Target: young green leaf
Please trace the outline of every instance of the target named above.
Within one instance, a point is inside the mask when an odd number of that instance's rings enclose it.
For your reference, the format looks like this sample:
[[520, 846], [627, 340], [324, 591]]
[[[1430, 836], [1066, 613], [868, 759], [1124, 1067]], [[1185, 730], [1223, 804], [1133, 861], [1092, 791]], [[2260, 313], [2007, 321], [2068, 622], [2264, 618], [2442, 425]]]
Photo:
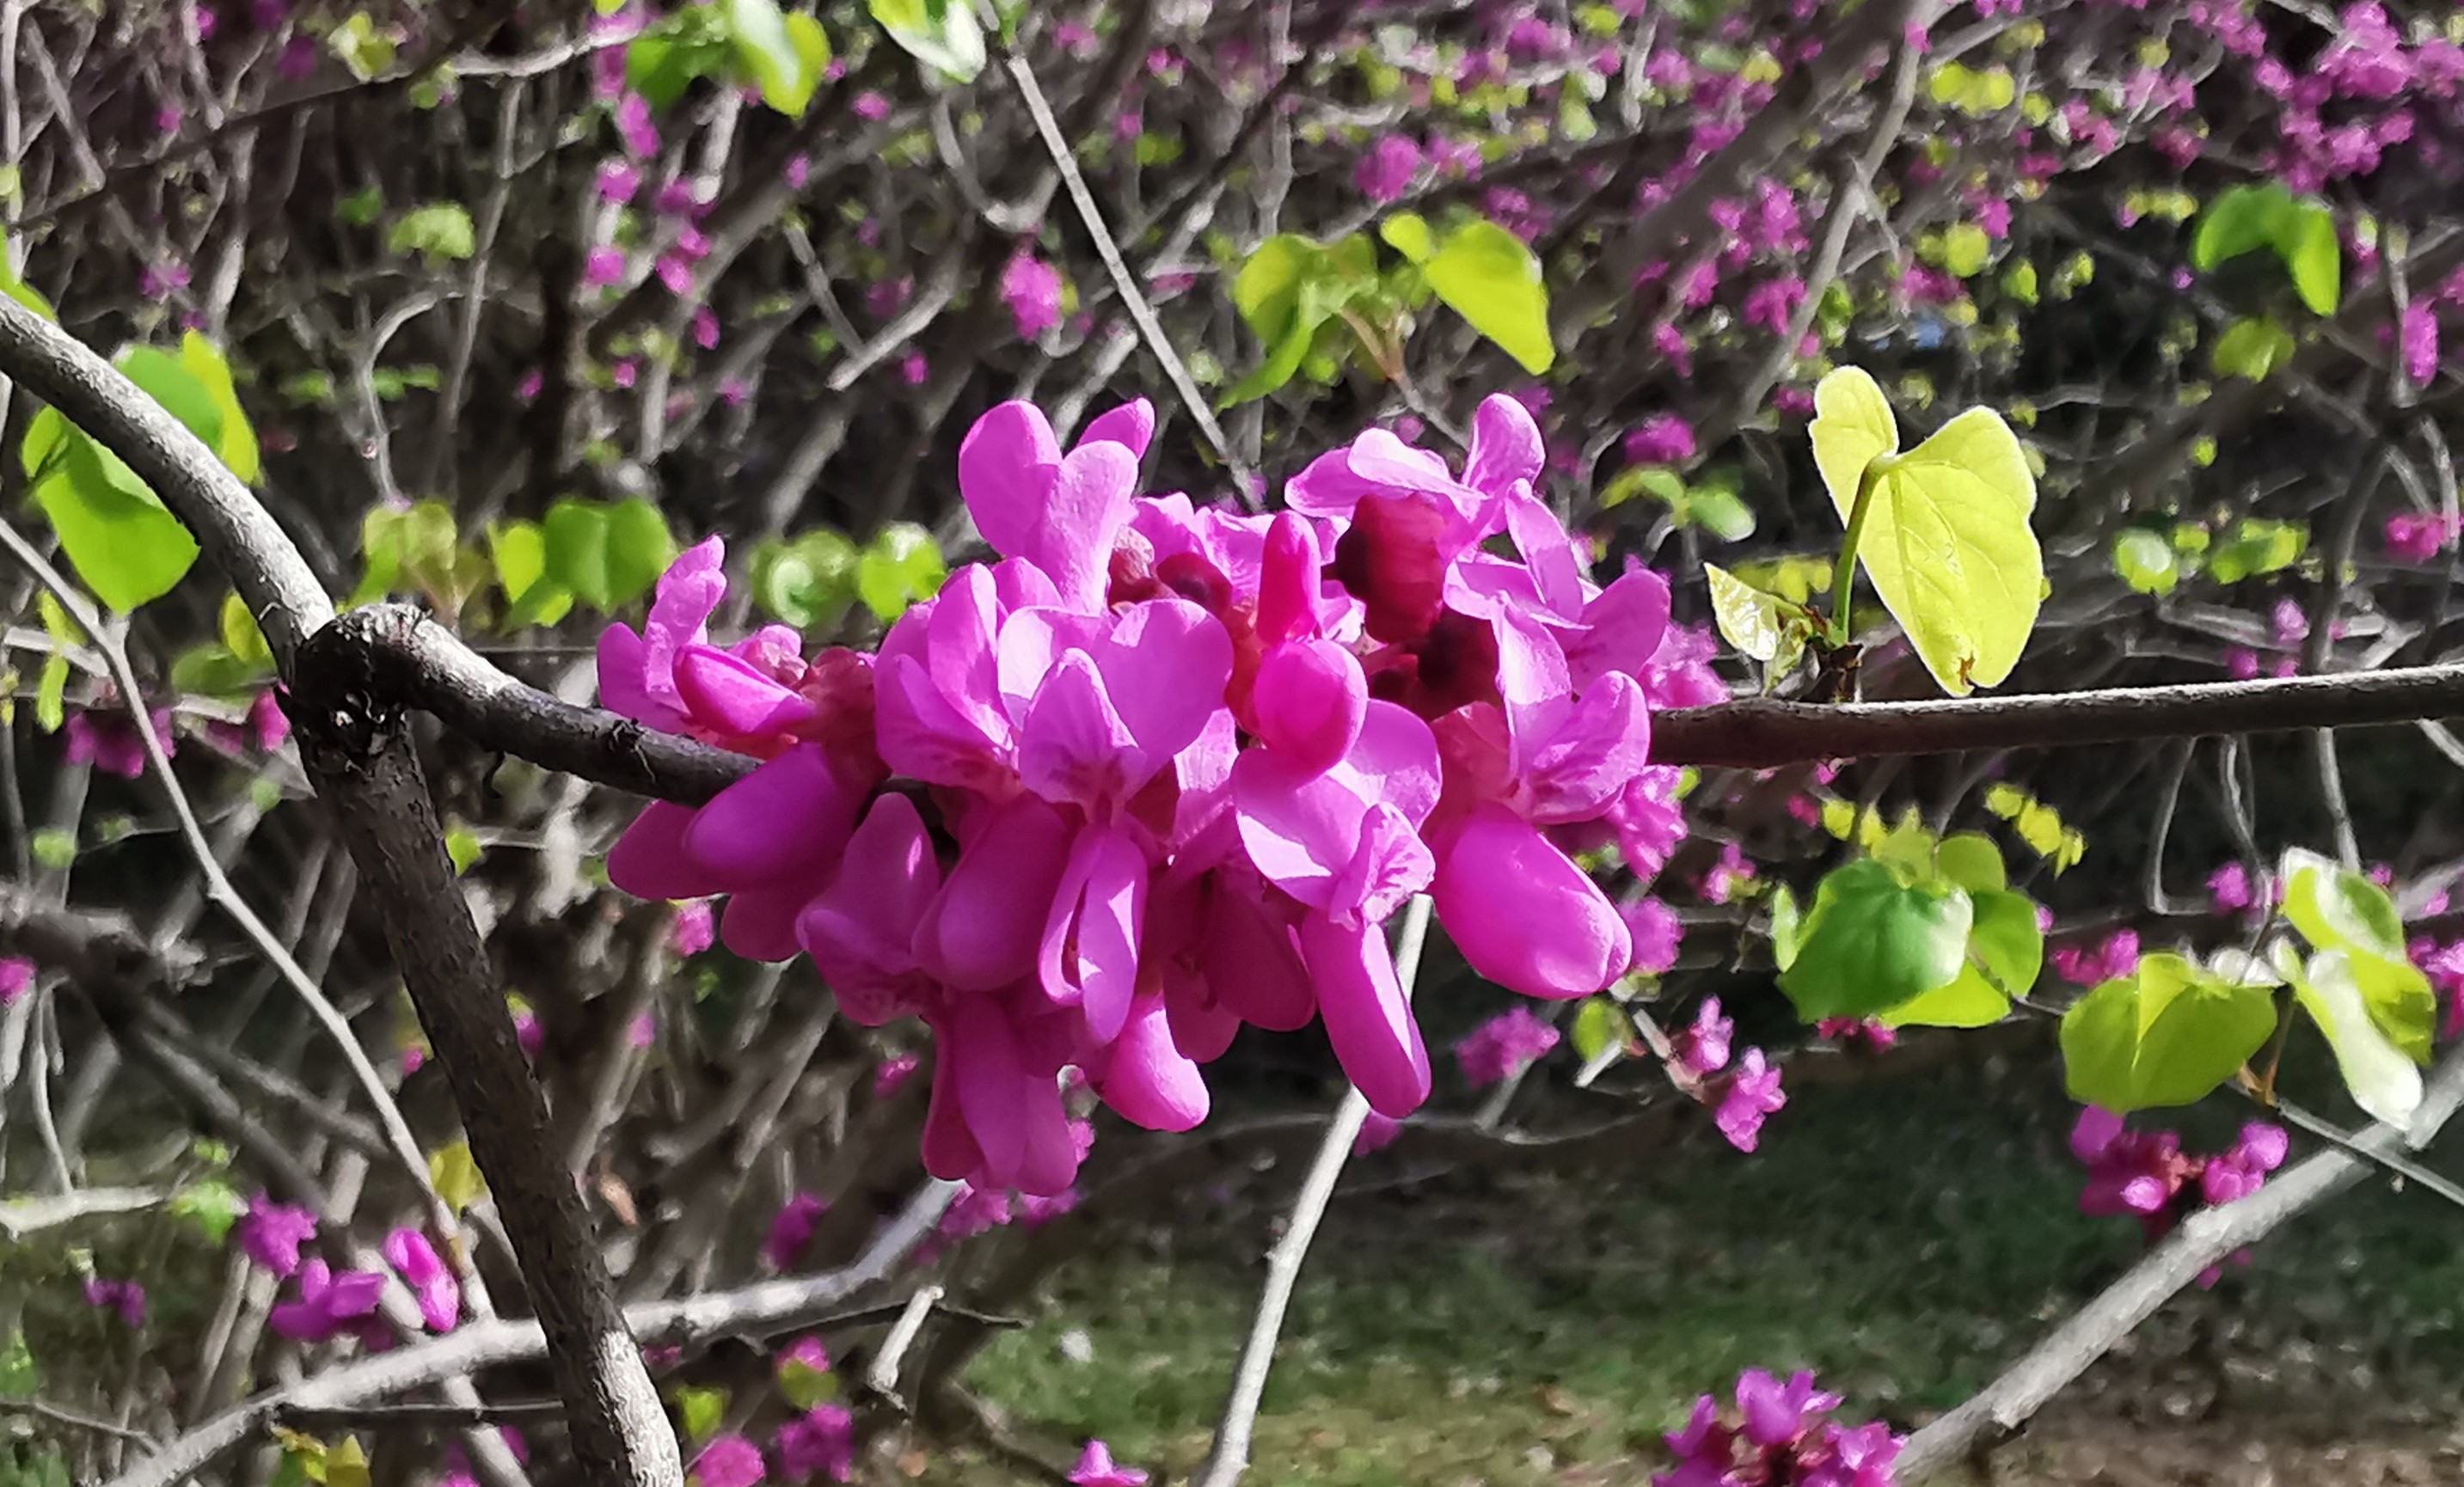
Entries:
[[1425, 265], [1436, 255], [1437, 248], [1435, 236], [1426, 220], [1417, 213], [1405, 211], [1389, 216], [1380, 224], [1379, 234], [1382, 240], [1414, 265]]
[[1978, 407], [1961, 414], [1911, 451], [1899, 454], [1897, 424], [1878, 383], [1859, 368], [1835, 370], [1818, 384], [1812, 438], [1820, 472], [1843, 521], [1852, 521], [1860, 491], [1870, 481], [1869, 508], [1856, 551], [1878, 593], [1939, 684], [1954, 696], [2003, 681], [2017, 663], [2038, 614], [2044, 582], [2041, 553], [2029, 520], [2035, 499], [2035, 482], [2019, 442], [1997, 414]]
[[982, 70], [986, 61], [984, 42], [971, 0], [868, 0], [871, 15], [902, 49], [957, 83], [972, 81]]
[[1974, 917], [1968, 949], [1971, 962], [1996, 989], [2012, 996], [2024, 995], [2033, 988], [2041, 970], [2044, 943], [2035, 903], [2021, 894], [2001, 890], [1971, 890]]
[[2400, 915], [2387, 892], [2367, 878], [2316, 854], [2296, 847], [2286, 852], [2278, 873], [2285, 886], [2284, 914], [2316, 951], [2343, 952], [2349, 960], [2345, 971], [2378, 1029], [2415, 1062], [2428, 1063], [2437, 1010], [2436, 996], [2426, 975], [2408, 957]]
[[2202, 273], [2261, 247], [2272, 248], [2287, 270], [2299, 296], [2315, 315], [2333, 315], [2341, 299], [2341, 247], [2330, 209], [2315, 199], [2298, 198], [2279, 181], [2261, 185], [2237, 186], [2221, 193], [2203, 213], [2192, 245], [2192, 262]]
[[429, 1154], [429, 1168], [431, 1186], [457, 1216], [487, 1193], [486, 1184], [476, 1166], [467, 1141], [459, 1141], [444, 1147]]
[[125, 465], [47, 405], [31, 420], [22, 448], [35, 501], [52, 523], [69, 561], [85, 586], [114, 610], [126, 614], [170, 591], [193, 565], [199, 551], [191, 536]]
[[946, 575], [946, 564], [929, 531], [911, 523], [892, 523], [883, 529], [858, 558], [854, 578], [857, 594], [871, 612], [886, 624], [895, 620], [909, 605], [936, 594]]
[[[718, 0], [741, 72], [759, 88], [764, 104], [790, 118], [802, 118], [821, 78], [821, 69], [828, 60], [825, 35], [820, 43], [821, 64], [809, 66], [806, 59], [809, 38], [800, 44], [798, 33], [774, 0]], [[803, 16], [812, 35], [820, 35], [818, 24]]]
[[1950, 983], [1961, 974], [1973, 914], [1969, 895], [1945, 883], [1905, 884], [1884, 862], [1866, 860], [1843, 865], [1825, 878], [1807, 915], [1796, 954], [1778, 981], [1804, 1019], [1878, 1015]]
[[1548, 319], [1548, 295], [1537, 258], [1521, 239], [1495, 223], [1474, 220], [1449, 234], [1420, 269], [1439, 298], [1534, 376], [1548, 372], [1555, 356]]
[[2181, 558], [2162, 535], [2144, 528], [2130, 528], [2118, 535], [2113, 545], [2113, 561], [2116, 572], [2135, 592], [2160, 596], [2172, 592], [2181, 578]]
[[2294, 980], [2297, 998], [2326, 1037], [2347, 1087], [2358, 1105], [2375, 1119], [2402, 1129], [2423, 1099], [2423, 1083], [2416, 1061], [2380, 1027], [2355, 971], [2356, 957], [2343, 950], [2329, 950], [2314, 954]]
[[2069, 1009], [2059, 1027], [2068, 1091], [2074, 1099], [2117, 1112], [2194, 1104], [2233, 1077], [2274, 1032], [2277, 1019], [2272, 993], [2266, 987], [2233, 983], [2172, 953], [2143, 956], [2134, 975], [2103, 982]]
[[213, 447], [218, 456], [244, 483], [254, 484], [261, 473], [261, 453], [256, 437], [237, 399], [232, 375], [223, 353], [200, 334], [189, 330], [183, 337], [177, 362], [208, 392], [218, 413], [220, 437]]
[[175, 1192], [165, 1207], [167, 1212], [192, 1225], [209, 1245], [221, 1245], [237, 1219], [247, 1211], [248, 1203], [227, 1180], [210, 1176], [191, 1183]]
[[2238, 377], [2254, 382], [2263, 382], [2277, 369], [2290, 361], [2296, 350], [2293, 336], [2271, 317], [2262, 316], [2237, 320], [2217, 341], [2210, 354], [2212, 366], [2217, 375]]
[[438, 202], [413, 208], [395, 224], [387, 238], [387, 251], [398, 254], [417, 252], [431, 268], [443, 262], [468, 260], [475, 251], [475, 230], [469, 210], [455, 203]]
[[1708, 585], [1715, 622], [1721, 635], [1741, 653], [1765, 664], [1771, 662], [1781, 646], [1788, 618], [1802, 608], [1756, 588], [1718, 565], [1706, 563], [1703, 566]]
[[542, 525], [546, 576], [605, 615], [615, 611], [648, 592], [674, 557], [674, 543], [664, 517], [646, 501], [636, 497], [610, 506], [568, 498], [553, 504]]
[[2010, 998], [1994, 987], [1972, 966], [1968, 966], [1952, 982], [1878, 1015], [1880, 1021], [1890, 1028], [1923, 1026], [1967, 1029], [1994, 1025], [2010, 1014]]

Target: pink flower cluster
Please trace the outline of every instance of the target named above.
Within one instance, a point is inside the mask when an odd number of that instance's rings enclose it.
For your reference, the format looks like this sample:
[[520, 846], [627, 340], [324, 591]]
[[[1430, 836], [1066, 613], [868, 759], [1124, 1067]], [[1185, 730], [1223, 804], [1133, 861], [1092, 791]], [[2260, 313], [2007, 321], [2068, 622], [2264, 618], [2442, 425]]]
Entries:
[[806, 662], [793, 632], [775, 625], [724, 648], [705, 629], [726, 588], [716, 537], [688, 552], [661, 581], [644, 631], [612, 625], [599, 645], [602, 701], [640, 723], [760, 757], [756, 772], [699, 808], [654, 803], [608, 855], [610, 880], [646, 899], [729, 895], [720, 938], [752, 959], [809, 953], [849, 1017], [869, 1026], [919, 1016], [938, 1042], [923, 1157], [935, 1174], [1045, 1195], [1067, 1189], [1080, 1161], [1059, 1076], [1073, 1066], [1114, 1111], [1152, 1129], [1189, 1130], [1209, 1109], [1199, 1065], [1222, 1053], [1243, 1022], [1281, 1031], [1321, 1020], [1347, 1073], [1383, 1115], [1406, 1115], [1428, 1096], [1431, 1065], [1385, 945], [1384, 920], [1421, 890], [1474, 971], [1522, 995], [1568, 1000], [1602, 990], [1627, 972], [1635, 950], [1625, 919], [1573, 856], [1617, 842], [1638, 871], [1654, 870], [1682, 831], [1671, 769], [1648, 764], [1650, 709], [1724, 699], [1698, 638], [1669, 627], [1667, 583], [1635, 564], [1603, 589], [1590, 579], [1591, 555], [1535, 492], [1545, 449], [1527, 408], [1499, 395], [1481, 405], [1463, 470], [1380, 428], [1319, 458], [1287, 484], [1285, 513], [1254, 516], [1135, 491], [1155, 416], [1143, 401], [1103, 414], [1067, 451], [1031, 404], [1003, 404], [978, 421], [958, 451], [959, 492], [1000, 562], [965, 564], [892, 626], [876, 658], [835, 648]]
[[1714, 1078], [1729, 1068], [1734, 1028], [1732, 1019], [1724, 1015], [1719, 999], [1712, 995], [1699, 1005], [1694, 1022], [1672, 1039], [1673, 1069], [1681, 1085], [1708, 1104], [1715, 1094], [1714, 1125], [1739, 1151], [1754, 1152], [1765, 1120], [1787, 1104], [1780, 1070], [1770, 1063], [1761, 1048], [1749, 1048], [1724, 1082]]
[[[2268, 1174], [2283, 1165], [2290, 1146], [2284, 1128], [2265, 1122], [2245, 1125], [2233, 1148], [2206, 1158], [2183, 1153], [2177, 1133], [2170, 1131], [2129, 1132], [2120, 1115], [2093, 1106], [2084, 1108], [2071, 1134], [2071, 1150], [2090, 1170], [2079, 1201], [2083, 1214], [2137, 1217], [2149, 1243], [2165, 1236], [2191, 1209], [2233, 1202], [2258, 1191]], [[2211, 1285], [2219, 1273], [2212, 1268], [2200, 1278], [2201, 1285]]]
[[1880, 1421], [1851, 1428], [1823, 1417], [1841, 1404], [1838, 1396], [1817, 1390], [1812, 1373], [1799, 1370], [1785, 1382], [1759, 1368], [1740, 1375], [1735, 1389], [1735, 1410], [1725, 1416], [1713, 1395], [1701, 1396], [1686, 1427], [1664, 1437], [1679, 1458], [1673, 1470], [1653, 1476], [1654, 1487], [1749, 1487], [1784, 1482], [1798, 1487], [1891, 1487], [1893, 1465], [1905, 1442]]

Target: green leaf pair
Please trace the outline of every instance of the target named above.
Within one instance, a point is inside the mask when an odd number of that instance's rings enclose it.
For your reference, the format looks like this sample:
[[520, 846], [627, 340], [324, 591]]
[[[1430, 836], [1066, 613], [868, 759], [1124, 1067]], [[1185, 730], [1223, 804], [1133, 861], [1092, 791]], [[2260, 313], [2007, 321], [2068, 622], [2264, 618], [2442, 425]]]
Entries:
[[1468, 220], [1439, 236], [1419, 214], [1404, 212], [1389, 217], [1380, 227], [1380, 236], [1418, 268], [1434, 295], [1535, 376], [1545, 374], [1554, 362], [1554, 349], [1549, 324], [1549, 300], [1539, 261], [1523, 240], [1503, 227], [1484, 219]]
[[2341, 300], [2341, 247], [2330, 208], [2315, 198], [2297, 198], [2282, 183], [2271, 182], [2264, 185], [2235, 186], [2219, 195], [2201, 217], [2191, 246], [2192, 264], [2203, 273], [2248, 252], [2271, 248], [2286, 268], [2299, 299], [2317, 316], [2333, 315]]
[[[1845, 366], [1817, 384], [1811, 436], [1820, 474], [1848, 530], [1839, 570], [1860, 561], [1881, 599], [1904, 630], [1915, 651], [1945, 690], [1956, 696], [2003, 681], [2013, 668], [2034, 627], [2045, 588], [2040, 549], [2030, 525], [2036, 491], [2025, 451], [1999, 414], [1979, 407], [1960, 414], [1911, 451], [1900, 452], [1897, 422], [1878, 383], [1863, 370]], [[1835, 582], [1834, 605], [1847, 604], [1845, 586]]]
[[1737, 542], [1751, 536], [1757, 528], [1756, 514], [1741, 496], [1739, 478], [1733, 469], [1712, 471], [1690, 484], [1670, 469], [1644, 465], [1621, 470], [1600, 492], [1601, 508], [1612, 509], [1645, 494], [1667, 506], [1671, 522], [1678, 529], [1697, 528], [1723, 541]]
[[1818, 887], [1813, 907], [1797, 921], [1792, 901], [1774, 908], [1773, 946], [1783, 967], [1779, 984], [1805, 1019], [1879, 1017], [1888, 1025], [1984, 1027], [2007, 1016], [2011, 999], [2032, 987], [2041, 967], [2043, 944], [2034, 902], [2009, 890], [2000, 853], [1986, 838], [1966, 833], [1938, 841], [1911, 820], [1874, 843], [1872, 856], [1832, 871]]
[[774, 0], [713, 0], [685, 8], [646, 30], [627, 47], [627, 84], [655, 108], [665, 110], [678, 101], [696, 79], [722, 77], [753, 85], [769, 107], [791, 118], [802, 118], [831, 60], [832, 50], [821, 23], [809, 13], [781, 11]]

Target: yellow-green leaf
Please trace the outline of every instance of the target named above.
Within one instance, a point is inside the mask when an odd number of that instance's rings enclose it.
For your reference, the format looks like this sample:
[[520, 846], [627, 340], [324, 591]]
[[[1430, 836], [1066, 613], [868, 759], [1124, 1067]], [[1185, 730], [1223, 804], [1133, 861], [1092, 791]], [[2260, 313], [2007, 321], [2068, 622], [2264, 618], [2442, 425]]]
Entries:
[[2000, 415], [1980, 407], [1961, 414], [1913, 450], [1899, 455], [1897, 424], [1878, 383], [1859, 368], [1835, 370], [1818, 384], [1812, 436], [1819, 470], [1843, 521], [1851, 517], [1861, 483], [1871, 478], [1870, 510], [1857, 553], [1882, 601], [1906, 631], [1917, 653], [1946, 690], [1956, 696], [2005, 680], [2023, 651], [2040, 607], [2044, 581], [2041, 552], [2029, 522], [2036, 492], [2025, 453]]
[[430, 1183], [444, 1201], [458, 1215], [487, 1193], [486, 1182], [477, 1168], [467, 1141], [460, 1141], [442, 1148], [429, 1155], [429, 1164]]
[[1435, 239], [1425, 219], [1414, 212], [1400, 212], [1387, 218], [1380, 225], [1379, 231], [1382, 239], [1414, 264], [1426, 264], [1437, 251]]
[[1554, 350], [1548, 320], [1549, 301], [1538, 260], [1522, 239], [1493, 222], [1474, 221], [1453, 231], [1421, 270], [1439, 298], [1534, 376], [1546, 373], [1554, 362]]
[[189, 331], [183, 336], [178, 361], [208, 391], [221, 416], [220, 436], [214, 451], [242, 482], [254, 485], [261, 472], [261, 453], [255, 434], [238, 402], [231, 370], [222, 352], [196, 331]]
[[1769, 663], [1781, 647], [1785, 628], [1786, 607], [1783, 600], [1751, 586], [1718, 565], [1705, 563], [1705, 568], [1716, 623], [1722, 636], [1742, 653], [1757, 661]]

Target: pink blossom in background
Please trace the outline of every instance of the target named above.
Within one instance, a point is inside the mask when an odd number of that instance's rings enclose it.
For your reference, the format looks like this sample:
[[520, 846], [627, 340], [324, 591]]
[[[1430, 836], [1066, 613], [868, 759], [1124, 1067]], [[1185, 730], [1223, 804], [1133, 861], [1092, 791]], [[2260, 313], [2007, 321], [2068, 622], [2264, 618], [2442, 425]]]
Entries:
[[1739, 1150], [1749, 1153], [1757, 1148], [1760, 1130], [1767, 1117], [1784, 1107], [1787, 1098], [1781, 1088], [1781, 1071], [1768, 1064], [1761, 1048], [1749, 1048], [1739, 1061], [1734, 1077], [1715, 1112], [1714, 1121], [1721, 1133]]
[[277, 1334], [303, 1343], [322, 1343], [341, 1331], [357, 1329], [363, 1323], [374, 1323], [385, 1278], [375, 1271], [332, 1272], [321, 1257], [306, 1258], [294, 1279], [294, 1298], [272, 1308], [267, 1321]]
[[656, 1039], [657, 1020], [654, 1013], [645, 1012], [631, 1019], [627, 1031], [627, 1043], [632, 1049], [643, 1050], [651, 1047]]
[[526, 1059], [535, 1061], [543, 1046], [545, 1029], [535, 1012], [526, 1007], [514, 1010], [513, 1018], [517, 1043]]
[[1561, 1039], [1558, 1031], [1534, 1016], [1526, 1008], [1518, 1006], [1490, 1019], [1456, 1045], [1455, 1056], [1470, 1087], [1479, 1088], [1505, 1081], [1553, 1049]]
[[381, 1254], [412, 1291], [428, 1329], [436, 1334], [451, 1332], [458, 1323], [460, 1312], [460, 1290], [457, 1279], [423, 1232], [408, 1227], [394, 1229], [384, 1241]]
[[911, 352], [899, 361], [900, 378], [910, 386], [920, 386], [929, 377], [930, 366], [927, 358], [921, 352]]
[[773, 1442], [782, 1476], [791, 1480], [808, 1480], [819, 1476], [843, 1484], [851, 1478], [855, 1455], [853, 1417], [846, 1408], [825, 1402], [781, 1425]]
[[1877, 1053], [1896, 1046], [1897, 1031], [1874, 1018], [1834, 1017], [1821, 1019], [1816, 1026], [1817, 1037], [1846, 1044], [1862, 1042]]
[[1408, 137], [1390, 133], [1380, 138], [1355, 168], [1354, 183], [1371, 200], [1383, 204], [1398, 200], [1409, 192], [1423, 164], [1424, 157], [1420, 146]]
[[2210, 876], [2207, 884], [2214, 906], [2220, 911], [2233, 912], [2247, 909], [2252, 907], [2254, 900], [2249, 874], [2244, 864], [2234, 861], [2220, 865]]
[[1728, 903], [1742, 886], [1752, 881], [1757, 875], [1757, 870], [1739, 846], [1732, 842], [1724, 844], [1719, 862], [1701, 881], [1701, 893], [1705, 902], [1716, 905]]
[[1142, 1470], [1115, 1465], [1106, 1443], [1099, 1438], [1089, 1440], [1079, 1459], [1068, 1474], [1068, 1480], [1076, 1487], [1145, 1487], [1150, 1475]]
[[702, 1487], [752, 1487], [765, 1478], [767, 1467], [760, 1450], [741, 1435], [730, 1433], [715, 1437], [694, 1457], [688, 1474], [688, 1481]]
[[1684, 929], [1675, 911], [1659, 899], [1646, 897], [1620, 904], [1618, 911], [1626, 925], [1633, 949], [1628, 973], [1659, 976], [1674, 967]]
[[921, 1056], [912, 1052], [904, 1052], [884, 1060], [875, 1069], [872, 1089], [874, 1100], [887, 1100], [894, 1096], [921, 1067]]
[[1697, 441], [1690, 425], [1675, 414], [1659, 414], [1652, 417], [1625, 436], [1622, 447], [1629, 462], [1639, 465], [1671, 465], [1692, 459], [1697, 452]]
[[2278, 599], [2272, 612], [2272, 634], [2275, 644], [2280, 646], [2291, 646], [2307, 638], [2310, 630], [2308, 617], [2299, 604], [2290, 598]]
[[133, 1329], [142, 1326], [145, 1317], [147, 1299], [144, 1286], [136, 1280], [91, 1278], [84, 1282], [83, 1297], [89, 1306], [116, 1311], [124, 1324]]
[[[66, 760], [73, 765], [82, 763], [130, 780], [143, 776], [147, 764], [146, 749], [134, 722], [123, 710], [98, 697], [98, 705], [70, 712], [64, 724]], [[166, 758], [176, 754], [176, 739], [172, 731], [171, 714], [167, 709], [154, 709], [149, 715], [156, 741]]]
[[1727, 1068], [1730, 1057], [1733, 1022], [1723, 1014], [1719, 997], [1708, 996], [1699, 1005], [1694, 1022], [1671, 1039], [1679, 1063], [1685, 1073], [1699, 1080]]
[[37, 972], [33, 962], [23, 956], [0, 956], [0, 1009], [11, 1007], [25, 996], [34, 985]]
[[695, 282], [692, 262], [679, 252], [661, 253], [654, 262], [654, 273], [664, 287], [678, 297], [687, 297], [694, 294]]
[[2135, 973], [2140, 954], [2139, 939], [2135, 929], [2119, 929], [2094, 948], [2075, 943], [2052, 949], [2049, 957], [2057, 975], [2075, 985], [2093, 986]]
[[297, 81], [312, 76], [318, 67], [322, 53], [315, 38], [306, 34], [293, 34], [285, 44], [276, 64], [277, 75], [286, 81]]
[[816, 1194], [799, 1193], [788, 1201], [775, 1216], [762, 1247], [762, 1254], [773, 1269], [784, 1272], [793, 1269], [803, 1250], [812, 1237], [821, 1216], [828, 1208], [827, 1202]]
[[691, 323], [692, 338], [695, 345], [704, 351], [715, 349], [720, 339], [720, 325], [715, 311], [706, 305], [696, 309]]
[[614, 117], [625, 149], [635, 160], [646, 160], [659, 152], [660, 140], [649, 103], [638, 94], [627, 93], [618, 102]]
[[715, 938], [715, 916], [708, 899], [695, 899], [676, 905], [667, 937], [668, 949], [678, 957], [692, 956], [712, 948]]
[[626, 255], [622, 250], [612, 246], [604, 245], [592, 248], [584, 260], [583, 282], [589, 287], [611, 287], [622, 282], [626, 270]]
[[1003, 270], [1001, 287], [1001, 297], [1010, 310], [1020, 339], [1033, 340], [1060, 324], [1063, 282], [1059, 271], [1023, 250], [1013, 255]]
[[2455, 539], [2455, 530], [2443, 516], [2407, 512], [2388, 517], [2384, 528], [2384, 541], [2389, 556], [2401, 561], [2421, 565], [2431, 561]]
[[190, 281], [190, 271], [186, 263], [174, 260], [149, 265], [140, 273], [140, 291], [147, 299], [159, 302], [168, 298], [176, 291], [187, 288]]
[[273, 1202], [269, 1194], [261, 1191], [253, 1196], [235, 1227], [236, 1240], [245, 1255], [278, 1279], [288, 1279], [300, 1267], [300, 1246], [314, 1239], [319, 1226], [317, 1217], [308, 1209]]
[[851, 106], [857, 117], [868, 121], [878, 121], [888, 117], [891, 107], [889, 100], [879, 93], [868, 90], [857, 97]]
[[600, 164], [595, 180], [596, 190], [601, 200], [608, 205], [621, 206], [630, 202], [642, 186], [642, 174], [638, 166], [628, 160], [610, 159]]

